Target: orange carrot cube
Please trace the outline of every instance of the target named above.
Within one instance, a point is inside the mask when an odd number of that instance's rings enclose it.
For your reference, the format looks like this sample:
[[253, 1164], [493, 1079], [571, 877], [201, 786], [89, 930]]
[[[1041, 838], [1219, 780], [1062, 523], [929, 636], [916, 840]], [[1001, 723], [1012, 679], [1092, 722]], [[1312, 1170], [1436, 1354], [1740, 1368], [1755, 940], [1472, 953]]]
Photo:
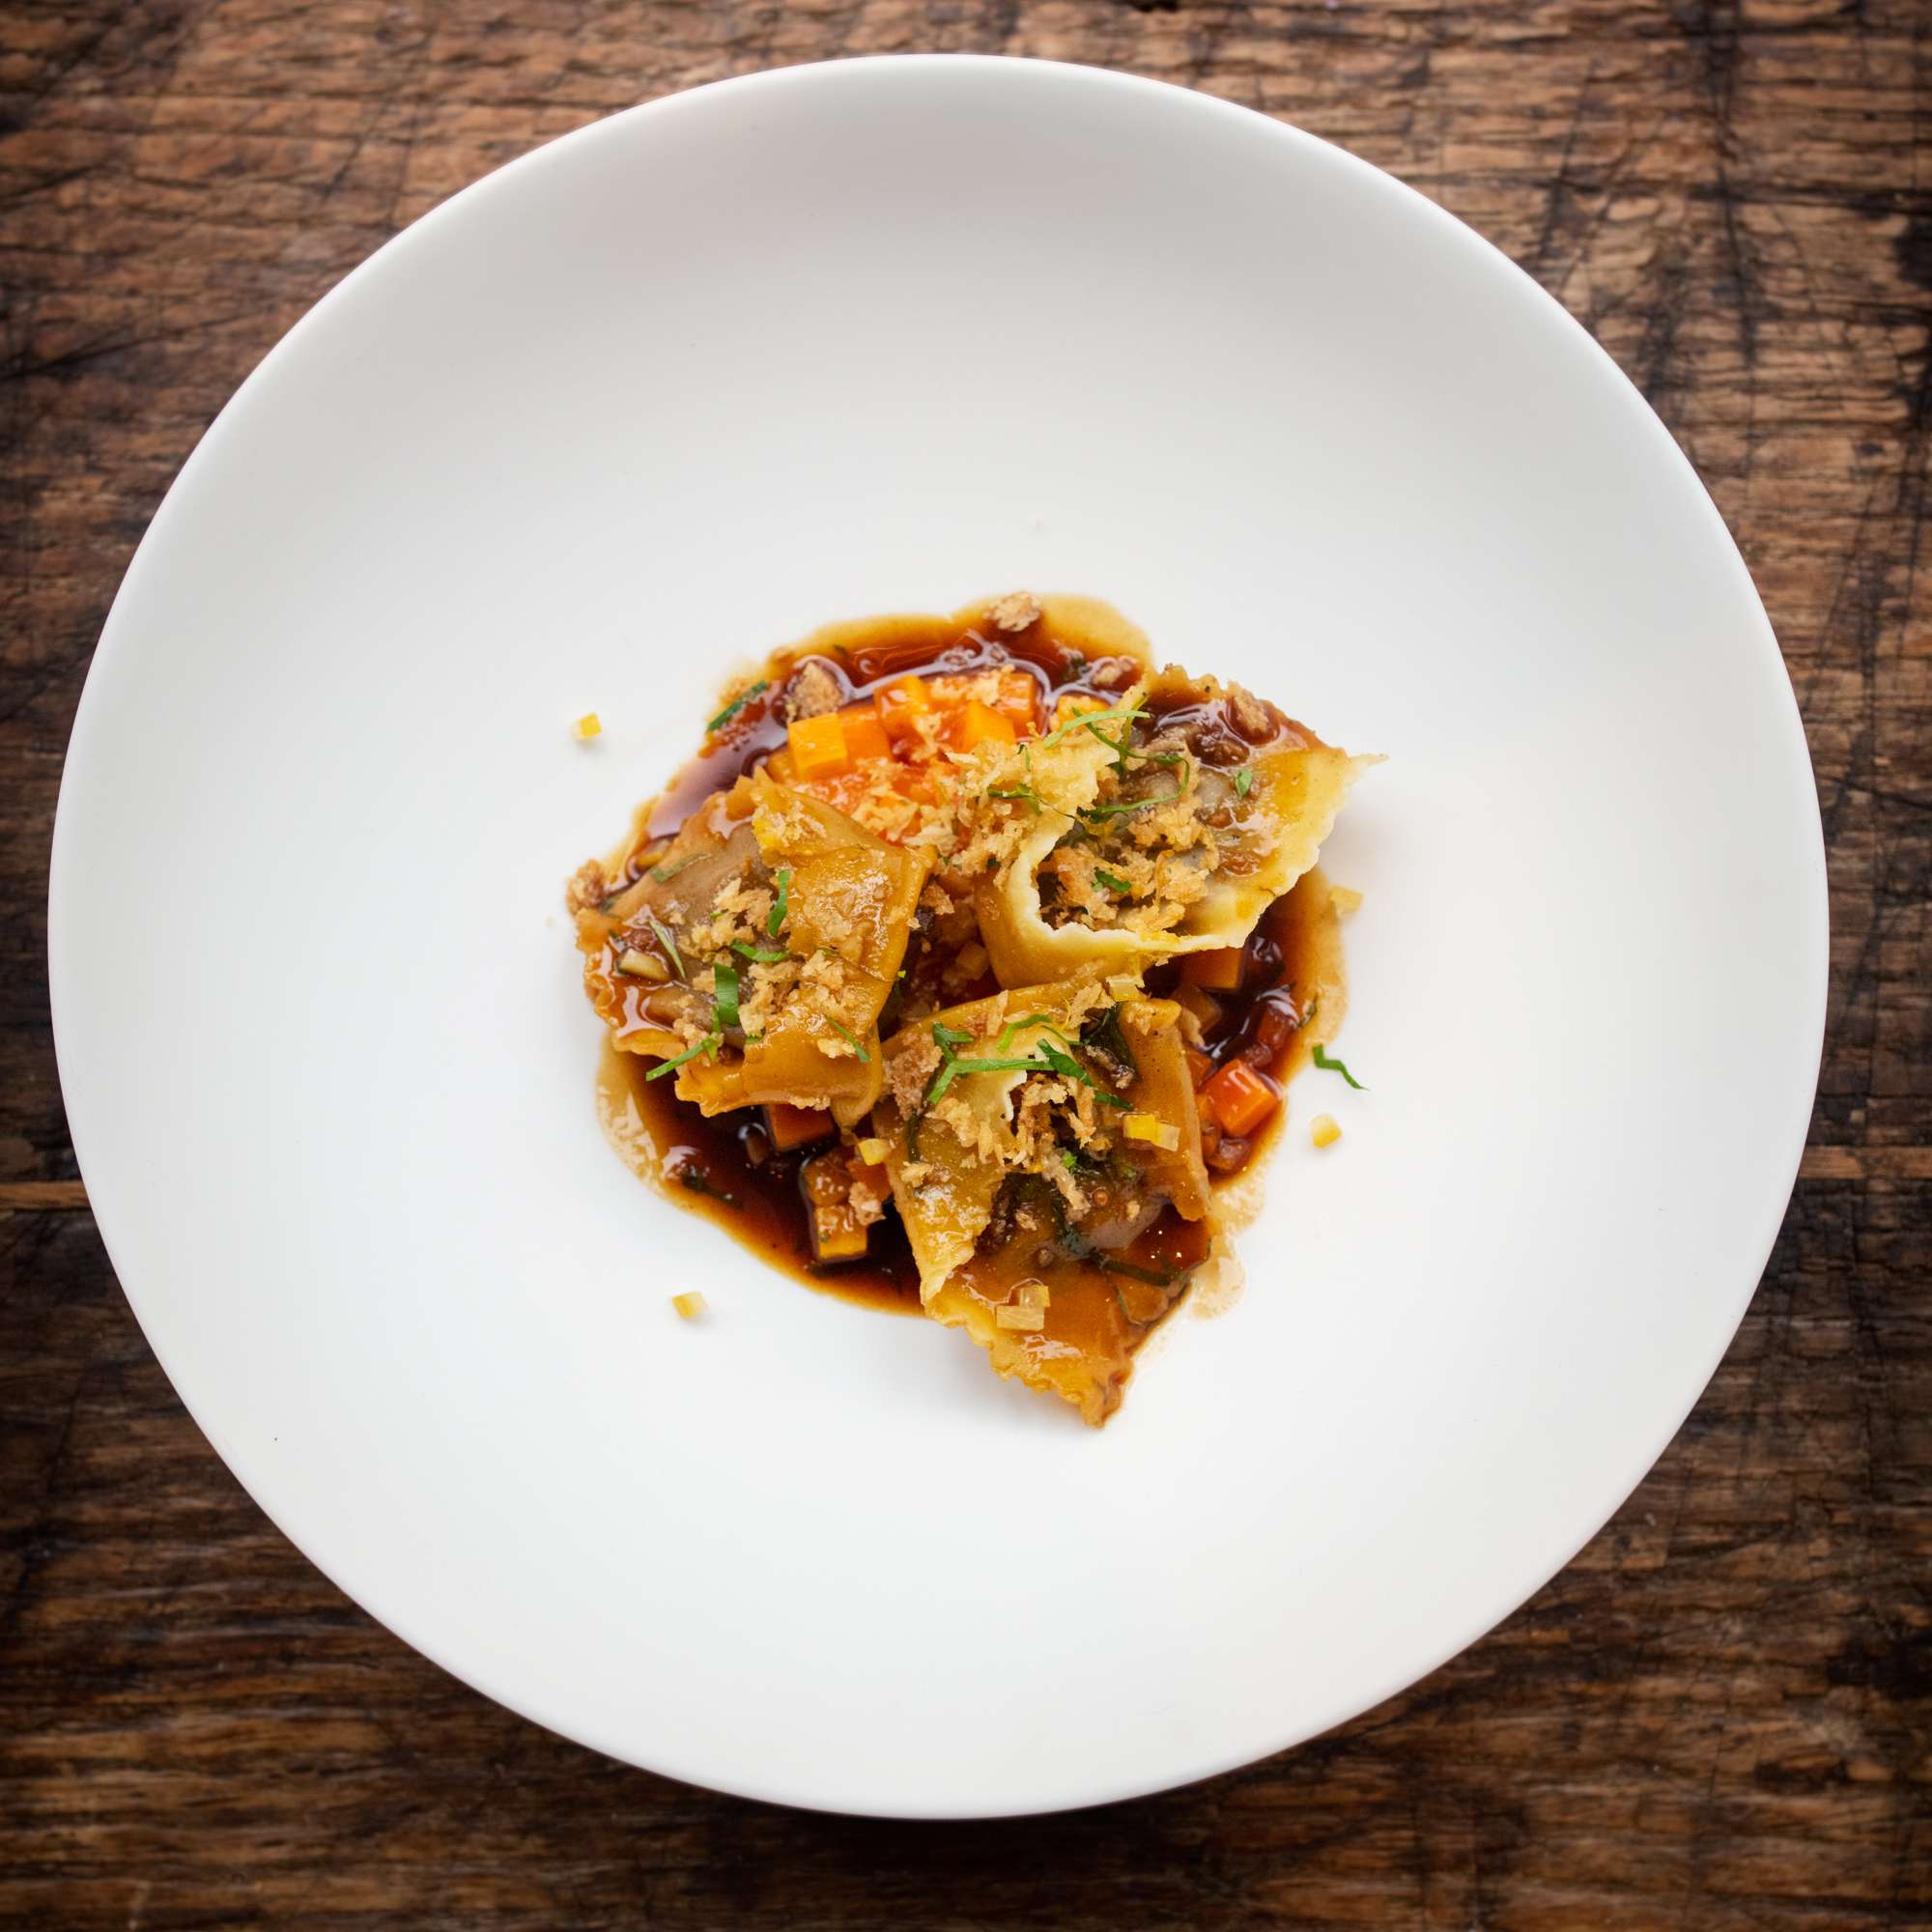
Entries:
[[876, 694], [873, 701], [880, 723], [895, 745], [917, 737], [921, 722], [930, 717], [933, 708], [930, 694], [924, 680], [915, 672], [898, 678]]
[[1035, 679], [1024, 670], [1009, 668], [1000, 672], [994, 708], [1013, 724], [1017, 733], [1028, 736], [1037, 734], [1039, 727], [1038, 687]]
[[1279, 1094], [1269, 1081], [1245, 1061], [1234, 1061], [1223, 1066], [1203, 1091], [1218, 1122], [1229, 1135], [1247, 1136], [1263, 1123], [1279, 1104]]
[[1183, 956], [1182, 977], [1189, 984], [1217, 991], [1237, 991], [1241, 984], [1244, 953], [1242, 948], [1236, 947], [1194, 952]]
[[783, 1152], [810, 1145], [830, 1135], [833, 1130], [832, 1117], [826, 1109], [803, 1108], [781, 1102], [771, 1102], [764, 1106], [766, 1129], [776, 1151]]
[[989, 742], [1009, 746], [1016, 743], [1017, 731], [1011, 719], [978, 698], [969, 698], [954, 718], [952, 736], [955, 747], [961, 751], [969, 751], [980, 744]]
[[795, 720], [787, 725], [787, 739], [799, 779], [806, 781], [840, 775], [851, 768], [843, 722], [838, 713], [827, 713], [811, 718]]
[[838, 715], [843, 724], [845, 746], [849, 757], [854, 763], [884, 758], [892, 754], [891, 741], [874, 706], [867, 703], [844, 708]]

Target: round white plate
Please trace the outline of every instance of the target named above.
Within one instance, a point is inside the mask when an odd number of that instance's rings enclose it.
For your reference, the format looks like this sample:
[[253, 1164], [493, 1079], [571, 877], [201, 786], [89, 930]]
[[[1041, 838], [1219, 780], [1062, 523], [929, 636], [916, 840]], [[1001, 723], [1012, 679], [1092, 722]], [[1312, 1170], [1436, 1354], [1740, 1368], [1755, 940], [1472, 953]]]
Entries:
[[[287, 1535], [377, 1617], [471, 1685], [563, 1734], [676, 1777], [797, 1804], [921, 1816], [1019, 1813], [1142, 1793], [1255, 1759], [1359, 1713], [1466, 1645], [1551, 1576], [1646, 1472], [1719, 1360], [1765, 1263], [1799, 1159], [1821, 1040], [1827, 937], [1820, 821], [1791, 690], [1752, 585], [1711, 502], [1638, 394], [1557, 306], [1469, 230], [1370, 166], [1241, 109], [1134, 79], [1066, 66], [925, 57], [794, 69], [672, 98], [569, 136], [456, 197], [355, 271], [268, 356], [186, 464], [129, 571], [86, 686], [62, 791], [51, 891], [51, 978], [69, 1118], [104, 1239], [149, 1339], [208, 1437]], [[1169, 1324], [1105, 1432], [993, 1378], [963, 1337], [807, 1292], [644, 1190], [604, 1146], [592, 1111], [596, 1024], [581, 998], [560, 884], [689, 750], [725, 670], [831, 618], [956, 604], [1019, 584], [1106, 596], [1184, 665], [1245, 679], [1347, 746], [1390, 756], [1357, 787], [1325, 864], [1368, 895], [1349, 933], [1354, 997], [1342, 1049], [1370, 1091], [1304, 1075], [1232, 1313]], [[696, 1285], [715, 1314], [683, 1324], [667, 1296]], [[1347, 1138], [1318, 1156], [1306, 1124], [1325, 1108]]]

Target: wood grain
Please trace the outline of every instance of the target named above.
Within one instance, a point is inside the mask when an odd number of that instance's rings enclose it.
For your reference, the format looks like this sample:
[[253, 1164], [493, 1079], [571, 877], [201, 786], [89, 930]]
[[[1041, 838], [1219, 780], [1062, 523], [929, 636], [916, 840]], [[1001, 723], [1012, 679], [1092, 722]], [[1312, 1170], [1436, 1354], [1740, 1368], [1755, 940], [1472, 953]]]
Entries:
[[[1056, 1926], [1866, 1928], [1932, 1924], [1932, 640], [1920, 587], [1932, 408], [1931, 13], [1908, 0], [1227, 5], [1179, 0], [824, 0], [790, 8], [746, 0], [19, 0], [0, 14], [0, 1924], [40, 1927]], [[124, 566], [170, 477], [238, 381], [317, 297], [397, 228], [489, 167], [611, 109], [716, 76], [831, 54], [936, 48], [1083, 59], [1180, 81], [1294, 121], [1394, 171], [1493, 238], [1594, 330], [1662, 413], [1703, 473], [1761, 585], [1802, 700], [1830, 839], [1834, 934], [1830, 1040], [1804, 1174], [1753, 1309], [1710, 1390], [1644, 1487], [1572, 1566], [1498, 1632], [1411, 1691], [1316, 1745], [1190, 1790], [1098, 1812], [969, 1830], [824, 1820], [711, 1797], [599, 1760], [487, 1705], [374, 1626], [279, 1539], [199, 1437], [142, 1342], [86, 1213], [54, 1080], [43, 969], [43, 884], [58, 768], [88, 657]]]

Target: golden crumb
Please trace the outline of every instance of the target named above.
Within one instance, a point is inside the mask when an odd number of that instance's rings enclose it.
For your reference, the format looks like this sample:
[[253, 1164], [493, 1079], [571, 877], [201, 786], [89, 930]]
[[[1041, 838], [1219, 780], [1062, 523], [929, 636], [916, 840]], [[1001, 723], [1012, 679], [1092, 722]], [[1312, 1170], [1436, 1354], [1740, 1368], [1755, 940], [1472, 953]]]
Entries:
[[1030, 592], [1021, 591], [1008, 594], [996, 601], [989, 610], [988, 616], [994, 627], [1010, 634], [1022, 632], [1039, 620], [1041, 608], [1037, 598]]
[[567, 881], [565, 897], [567, 909], [574, 913], [592, 909], [600, 905], [607, 895], [609, 887], [601, 863], [594, 859], [585, 862]]
[[695, 1320], [706, 1313], [708, 1305], [705, 1297], [701, 1293], [693, 1291], [678, 1293], [670, 1297], [671, 1303], [680, 1318], [686, 1320]]
[[584, 714], [576, 721], [574, 727], [575, 735], [581, 740], [589, 740], [597, 738], [601, 733], [602, 727], [599, 716], [593, 711]]
[[1325, 1148], [1342, 1138], [1342, 1129], [1331, 1115], [1324, 1113], [1316, 1117], [1311, 1123], [1311, 1138], [1314, 1146], [1319, 1149]]

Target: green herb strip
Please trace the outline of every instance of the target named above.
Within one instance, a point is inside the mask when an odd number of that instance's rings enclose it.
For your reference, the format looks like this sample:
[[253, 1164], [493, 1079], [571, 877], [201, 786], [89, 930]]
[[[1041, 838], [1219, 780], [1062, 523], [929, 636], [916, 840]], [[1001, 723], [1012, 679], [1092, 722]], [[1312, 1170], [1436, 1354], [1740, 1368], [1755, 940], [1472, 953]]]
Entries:
[[790, 956], [782, 950], [760, 948], [743, 941], [732, 942], [730, 949], [752, 962], [768, 964], [782, 963]]
[[1022, 1030], [1037, 1025], [1042, 1025], [1057, 1033], [1059, 1029], [1053, 1026], [1052, 1015], [1041, 1012], [1009, 1023], [1001, 1036], [995, 1047], [996, 1053], [1004, 1053], [1008, 1051], [1015, 1036]]
[[1243, 767], [1235, 776], [1235, 786], [1237, 796], [1246, 797], [1252, 785], [1254, 775], [1250, 768]]
[[1143, 707], [1129, 704], [1123, 704], [1106, 709], [1077, 713], [1038, 741], [1040, 749], [1051, 749], [1078, 729], [1090, 731], [1112, 749], [1117, 749], [1096, 727], [1112, 724], [1126, 724], [1149, 715]]
[[686, 978], [685, 969], [674, 938], [668, 929], [654, 913], [646, 910], [646, 920], [662, 947], [668, 956], [679, 979]]
[[1094, 875], [1097, 883], [1116, 894], [1126, 895], [1131, 894], [1132, 888], [1128, 882], [1108, 871], [1096, 867]]
[[[1326, 1054], [1321, 1044], [1318, 1042], [1313, 1046], [1313, 1062], [1318, 1068], [1339, 1072], [1350, 1088], [1359, 1091], [1368, 1091], [1352, 1074], [1343, 1062]], [[1314, 1011], [1311, 1007], [1310, 1018]]]
[[780, 867], [775, 876], [776, 895], [766, 925], [768, 935], [776, 939], [779, 935], [789, 914], [789, 889], [791, 877], [790, 867]]
[[1151, 1287], [1166, 1289], [1172, 1287], [1177, 1278], [1174, 1272], [1152, 1269], [1115, 1260], [1101, 1254], [1095, 1254], [1093, 1258], [1096, 1265], [1104, 1271], [1120, 1275]]
[[737, 1029], [740, 1025], [739, 1003], [739, 980], [736, 968], [726, 959], [721, 956], [713, 964], [715, 988], [714, 997], [715, 1019], [719, 1028], [726, 1030]]
[[722, 1034], [714, 1030], [684, 1053], [662, 1063], [645, 1075], [647, 1081], [660, 1078], [702, 1054], [714, 1055], [717, 1048], [722, 1042]]
[[836, 1018], [832, 1018], [829, 1022], [835, 1031], [853, 1048], [860, 1063], [869, 1063], [870, 1057], [869, 1053], [855, 1035], [845, 1026]]
[[679, 873], [697, 862], [698, 855], [694, 854], [672, 864], [656, 866], [650, 868], [649, 876], [658, 883], [668, 883]]
[[728, 703], [706, 724], [706, 733], [714, 733], [720, 730], [753, 700], [769, 688], [769, 679], [760, 678]]
[[1178, 801], [1183, 795], [1184, 787], [1178, 782], [1176, 788], [1171, 794], [1128, 803], [1120, 803], [1104, 806], [1081, 807], [1081, 816], [1095, 819], [1126, 814]]

